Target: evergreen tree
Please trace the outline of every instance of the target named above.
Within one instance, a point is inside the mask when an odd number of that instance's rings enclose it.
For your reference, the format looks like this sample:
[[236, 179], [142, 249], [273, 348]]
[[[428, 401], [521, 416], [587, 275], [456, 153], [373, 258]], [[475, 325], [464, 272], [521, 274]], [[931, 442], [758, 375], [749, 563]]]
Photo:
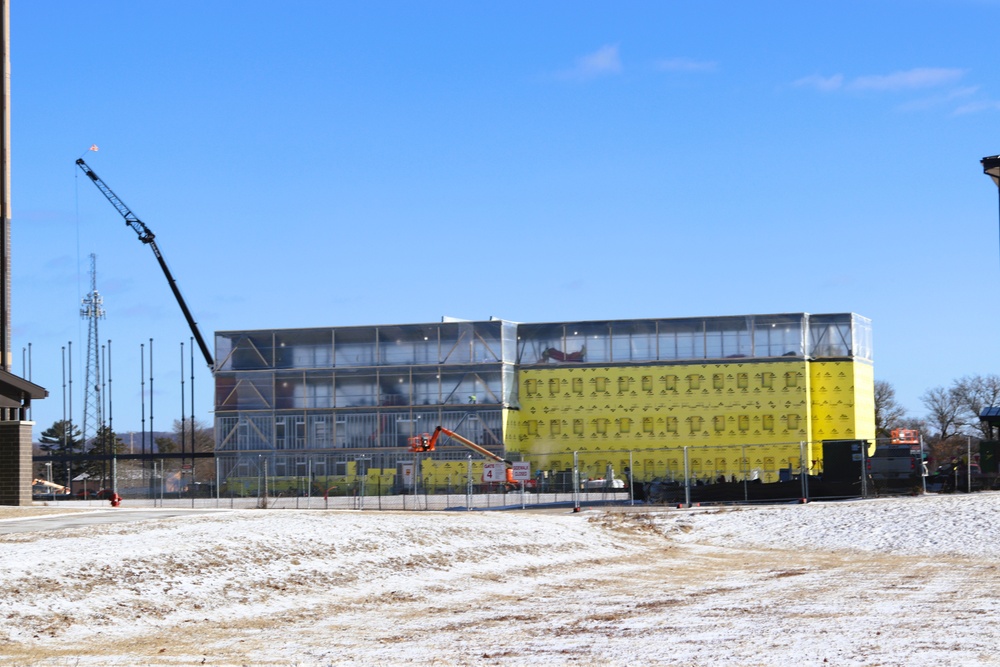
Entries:
[[179, 450], [179, 446], [172, 436], [160, 436], [155, 438], [156, 451], [159, 453], [172, 453]]
[[51, 455], [76, 454], [82, 453], [82, 435], [80, 429], [67, 420], [61, 420], [53, 423], [53, 425], [41, 433], [39, 439], [42, 450]]
[[92, 478], [99, 479], [102, 487], [110, 488], [111, 468], [110, 458], [112, 454], [124, 454], [127, 450], [127, 445], [106, 425], [101, 425], [91, 442], [91, 447], [88, 453], [102, 457], [101, 459], [87, 462], [87, 471]]
[[[69, 481], [86, 470], [86, 462], [79, 460], [74, 460], [72, 456], [84, 453], [84, 443], [80, 429], [67, 420], [58, 420], [50, 427], [41, 433], [39, 439], [40, 449], [47, 455], [55, 457], [66, 457], [61, 460], [52, 461], [52, 477], [60, 483], [70, 486]], [[44, 473], [36, 469], [36, 476], [45, 477]], [[39, 464], [40, 468], [44, 469], [44, 464]]]

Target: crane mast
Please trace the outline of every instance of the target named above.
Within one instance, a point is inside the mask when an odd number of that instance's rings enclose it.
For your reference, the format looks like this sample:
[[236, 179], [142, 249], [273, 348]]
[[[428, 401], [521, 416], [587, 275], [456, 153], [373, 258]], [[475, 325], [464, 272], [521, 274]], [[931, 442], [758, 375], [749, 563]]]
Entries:
[[126, 225], [133, 229], [142, 243], [150, 246], [184, 315], [186, 320], [210, 370], [214, 370], [215, 363], [211, 353], [192, 315], [162, 254], [155, 241], [155, 235], [124, 203], [82, 159], [76, 159], [76, 163], [125, 219]]

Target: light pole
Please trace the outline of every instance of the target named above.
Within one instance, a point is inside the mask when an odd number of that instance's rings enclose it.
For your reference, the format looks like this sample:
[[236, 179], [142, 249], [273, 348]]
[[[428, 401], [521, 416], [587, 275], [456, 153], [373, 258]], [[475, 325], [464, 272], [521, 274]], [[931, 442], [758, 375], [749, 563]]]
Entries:
[[990, 177], [998, 188], [998, 195], [1000, 195], [1000, 155], [995, 155], [982, 158], [981, 163], [983, 167], [984, 173]]

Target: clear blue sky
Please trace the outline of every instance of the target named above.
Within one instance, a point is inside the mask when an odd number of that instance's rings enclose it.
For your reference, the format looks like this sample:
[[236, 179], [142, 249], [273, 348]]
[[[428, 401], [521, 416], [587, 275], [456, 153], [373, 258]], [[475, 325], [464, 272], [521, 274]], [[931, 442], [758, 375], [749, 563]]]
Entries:
[[[1000, 152], [1000, 74], [995, 47], [1000, 5], [996, 0], [698, 2], [395, 2], [150, 0], [89, 2], [12, 0], [13, 264], [14, 371], [31, 343], [32, 379], [52, 394], [33, 406], [37, 432], [63, 417], [62, 347], [73, 341], [74, 419], [80, 421], [87, 328], [78, 311], [89, 284], [89, 253], [97, 253], [98, 284], [107, 312], [99, 337], [112, 340], [112, 414], [116, 432], [141, 429], [139, 345], [154, 337], [154, 425], [165, 430], [180, 414], [180, 348], [191, 336], [153, 256], [73, 163], [95, 143], [85, 159], [151, 229], [206, 337], [221, 330], [439, 321], [441, 316], [542, 321], [804, 312], [856, 312], [873, 319], [876, 377], [891, 382], [911, 415], [924, 416], [920, 394], [964, 375], [1000, 372], [998, 194], [978, 160]], [[211, 377], [196, 355], [196, 417], [211, 421]]]

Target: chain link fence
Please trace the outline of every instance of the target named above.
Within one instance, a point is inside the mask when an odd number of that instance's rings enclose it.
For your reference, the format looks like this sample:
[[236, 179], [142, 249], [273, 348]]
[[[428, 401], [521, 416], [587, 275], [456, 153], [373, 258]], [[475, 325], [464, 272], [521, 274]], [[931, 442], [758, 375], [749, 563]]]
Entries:
[[[310, 466], [302, 466], [302, 475], [274, 475], [269, 471], [266, 457], [254, 456], [255, 465], [231, 469], [229, 476], [222, 476], [217, 460], [204, 459], [191, 463], [168, 459], [116, 467], [116, 487], [124, 506], [215, 508], [335, 509], [394, 511], [431, 510], [482, 510], [524, 507], [644, 504], [687, 506], [718, 503], [803, 502], [818, 498], [869, 497], [889, 493], [914, 493], [923, 491], [919, 453], [905, 473], [889, 480], [871, 471], [884, 463], [870, 456], [866, 441], [843, 441], [835, 444], [796, 442], [759, 445], [692, 446], [572, 452], [572, 465], [552, 469], [521, 461], [512, 462], [516, 480], [510, 483], [502, 465], [481, 461], [440, 461], [429, 455], [417, 456], [393, 469], [372, 468], [352, 474], [316, 475]], [[83, 498], [92, 505], [107, 503], [98, 489]]]

